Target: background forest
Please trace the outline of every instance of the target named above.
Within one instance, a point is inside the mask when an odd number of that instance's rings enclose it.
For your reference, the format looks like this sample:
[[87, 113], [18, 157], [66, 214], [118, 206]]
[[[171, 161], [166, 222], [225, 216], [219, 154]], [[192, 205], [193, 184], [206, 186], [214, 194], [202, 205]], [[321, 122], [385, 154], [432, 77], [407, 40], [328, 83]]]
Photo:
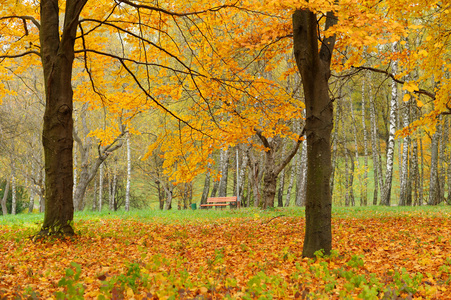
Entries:
[[[288, 15], [275, 14], [276, 8], [249, 3], [216, 12], [178, 16], [168, 13], [154, 19], [152, 14], [133, 14], [119, 5], [105, 4], [103, 13], [94, 13], [89, 3], [81, 20], [82, 35], [77, 39], [73, 74], [74, 104], [73, 114], [74, 204], [76, 209], [111, 210], [149, 207], [155, 209], [188, 209], [192, 203], [205, 203], [207, 196], [239, 195], [243, 206], [304, 206], [307, 169], [306, 140], [296, 142], [304, 127], [304, 94], [292, 53]], [[450, 14], [446, 5], [434, 1], [422, 9], [429, 14], [420, 14], [413, 8], [409, 13], [404, 31], [394, 26], [390, 29], [373, 22], [374, 30], [383, 31], [377, 41], [370, 32], [362, 33], [369, 24], [356, 31], [345, 22], [336, 31], [348, 28], [347, 35], [337, 41], [338, 52], [330, 82], [330, 92], [335, 107], [332, 140], [332, 183], [333, 205], [434, 205], [451, 202], [449, 189], [451, 185], [451, 154], [446, 80], [449, 80], [449, 31], [445, 28]], [[2, 24], [3, 57], [1, 61], [0, 152], [2, 214], [44, 210], [44, 156], [41, 144], [45, 102], [42, 70], [38, 66], [36, 31], [32, 20], [19, 17], [12, 21], [5, 19]], [[277, 175], [276, 199], [268, 202], [265, 180], [269, 173]], [[24, 3], [7, 8], [19, 15], [35, 15], [32, 5]], [[7, 58], [21, 46], [28, 55]], [[194, 11], [203, 5], [196, 3], [180, 7]], [[244, 9], [251, 6], [266, 11], [267, 15]], [[398, 14], [386, 15], [393, 23], [400, 22]], [[122, 26], [116, 24], [125, 18], [129, 22]], [[104, 22], [102, 27], [89, 14]], [[435, 95], [438, 90], [446, 100]]]

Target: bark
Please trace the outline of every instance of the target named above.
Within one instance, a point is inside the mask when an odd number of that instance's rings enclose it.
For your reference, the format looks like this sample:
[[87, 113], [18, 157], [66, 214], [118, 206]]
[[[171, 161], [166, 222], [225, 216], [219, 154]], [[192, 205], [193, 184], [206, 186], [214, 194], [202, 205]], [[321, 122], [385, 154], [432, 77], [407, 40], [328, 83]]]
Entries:
[[[354, 145], [355, 155], [355, 162], [354, 162], [352, 157], [350, 157], [350, 158], [352, 165], [351, 164], [350, 184], [352, 199], [353, 207], [355, 204], [355, 202], [353, 188], [354, 177], [355, 171], [354, 172], [355, 166], [359, 172], [360, 170], [359, 153], [358, 148], [357, 127], [352, 103], [352, 99], [349, 99], [350, 107], [350, 111], [353, 128]], [[360, 205], [363, 206], [364, 204], [363, 205], [362, 193], [360, 193]], [[360, 172], [357, 173], [360, 174]]]
[[73, 235], [74, 231], [71, 224], [73, 220], [74, 209], [73, 202], [73, 126], [72, 113], [73, 109], [72, 68], [74, 57], [74, 44], [76, 37], [79, 16], [87, 0], [67, 0], [65, 9], [64, 22], [61, 33], [59, 21], [60, 14], [58, 0], [40, 0], [40, 11], [41, 22], [40, 33], [41, 57], [43, 67], [46, 104], [44, 115], [43, 132], [42, 137], [43, 141], [45, 162], [45, 204], [46, 208], [42, 227], [40, 235], [59, 234]]
[[9, 191], [10, 184], [10, 180], [6, 180], [5, 190], [4, 191], [3, 196], [1, 201], [2, 211], [3, 216], [7, 215], [8, 213], [6, 204]]
[[99, 168], [99, 190], [98, 211], [101, 212], [102, 210], [103, 192], [103, 188], [104, 170], [104, 166], [103, 162], [101, 162]]
[[127, 173], [126, 186], [125, 205], [125, 211], [129, 211], [130, 207], [130, 193], [131, 173], [131, 156], [130, 139], [130, 135], [128, 132], [126, 136], [127, 156]]
[[220, 161], [221, 177], [219, 183], [219, 192], [218, 196], [221, 197], [226, 197], [227, 195], [228, 176], [229, 162], [229, 149], [223, 150], [222, 148], [220, 151]]
[[419, 205], [419, 184], [420, 180], [419, 169], [418, 164], [419, 166], [418, 157], [418, 142], [416, 138], [413, 141], [411, 159], [411, 165], [412, 167], [410, 168], [411, 172], [411, 178], [413, 178], [413, 192], [414, 198], [413, 205], [415, 206]]
[[445, 200], [445, 195], [446, 172], [445, 166], [446, 157], [446, 153], [445, 150], [448, 143], [448, 131], [449, 129], [447, 121], [448, 121], [448, 117], [447, 119], [443, 120], [441, 126], [441, 133], [439, 148], [439, 162], [438, 173], [439, 181], [438, 179], [439, 187], [439, 196], [440, 202]]
[[297, 185], [298, 185], [296, 197], [296, 206], [305, 206], [306, 202], [307, 180], [307, 170], [308, 166], [307, 147], [307, 139], [304, 139], [302, 143], [302, 150], [300, 158], [300, 167]]
[[363, 142], [364, 154], [364, 165], [362, 177], [363, 184], [361, 196], [362, 198], [362, 202], [365, 207], [368, 203], [368, 197], [367, 193], [368, 189], [368, 134], [366, 126], [366, 100], [365, 91], [366, 77], [363, 78], [362, 91], [361, 109], [362, 119]]
[[[99, 152], [94, 162], [90, 163], [89, 160], [89, 154], [91, 146], [91, 139], [88, 137], [84, 143], [74, 130], [73, 136], [79, 148], [81, 163], [78, 183], [75, 189], [74, 202], [75, 209], [82, 210], [84, 205], [84, 198], [86, 190], [89, 184], [94, 178], [100, 167], [101, 174], [99, 188], [99, 197], [101, 197], [103, 192], [102, 188], [103, 176], [103, 162], [115, 151], [123, 145], [122, 137], [127, 133], [124, 131], [109, 145], [105, 147], [99, 147]], [[101, 204], [99, 201], [99, 209], [101, 209]]]
[[[392, 80], [392, 84], [391, 86], [392, 92], [390, 104], [390, 116], [389, 137], [387, 147], [387, 158], [386, 171], [385, 184], [382, 192], [381, 205], [390, 206], [391, 200], [392, 179], [393, 175], [394, 156], [395, 140], [394, 138], [396, 130], [397, 108], [398, 98], [397, 85], [396, 81]], [[392, 67], [392, 73], [395, 74], [397, 73], [397, 61], [394, 61]], [[397, 42], [394, 42], [392, 46], [392, 50], [396, 51]]]
[[239, 190], [239, 199], [243, 199], [242, 198], [244, 194], [244, 189], [246, 176], [246, 170], [249, 163], [249, 159], [248, 155], [242, 155], [241, 166], [239, 172], [238, 182]]
[[422, 140], [422, 133], [420, 132], [419, 144], [420, 148], [420, 164], [419, 188], [419, 203], [418, 201], [419, 206], [423, 205], [424, 199], [424, 191], [423, 187], [424, 181], [424, 154]]
[[439, 194], [438, 170], [439, 139], [441, 134], [441, 130], [438, 124], [435, 132], [432, 137], [431, 148], [431, 160], [430, 175], [429, 196], [428, 205], [436, 205], [440, 203]]
[[[377, 123], [375, 103], [374, 97], [372, 95], [372, 89], [370, 83], [369, 90], [370, 113], [371, 133], [372, 159], [373, 159], [374, 184], [373, 199], [373, 205], [377, 205], [378, 201], [378, 197], [379, 185], [382, 187], [381, 161], [379, 159], [379, 150], [377, 146], [378, 142]], [[368, 73], [369, 78], [368, 82], [372, 83], [371, 82], [371, 73]]]
[[[408, 204], [408, 198], [411, 198], [411, 193], [409, 196], [409, 187], [410, 183], [409, 170], [409, 158], [408, 156], [410, 144], [410, 136], [403, 137], [402, 158], [402, 163], [400, 175], [400, 193], [399, 206], [403, 206]], [[410, 116], [410, 100], [404, 104], [403, 113], [403, 121], [402, 126], [406, 128], [409, 124]], [[406, 93], [406, 91], [403, 92]]]
[[[203, 192], [201, 198], [200, 204], [206, 204], [210, 188], [211, 175], [210, 172], [211, 164], [209, 161], [207, 165], [207, 170], [205, 178]], [[210, 154], [209, 157], [211, 157]]]
[[293, 158], [297, 151], [301, 142], [300, 137], [293, 147], [289, 154], [284, 158], [282, 158], [278, 165], [276, 162], [275, 158], [278, 148], [281, 142], [281, 137], [276, 137], [270, 140], [265, 137], [261, 131], [257, 130], [256, 129], [256, 133], [265, 148], [265, 162], [263, 182], [263, 208], [266, 209], [270, 207], [274, 207], [274, 201], [276, 192], [277, 178], [281, 172], [291, 160]]
[[296, 155], [294, 160], [292, 164], [291, 165], [290, 172], [290, 178], [289, 183], [287, 189], [286, 198], [284, 206], [287, 207], [291, 206], [290, 205], [291, 195], [292, 188], [294, 184], [294, 180], [296, 176], [296, 169], [298, 168], [299, 162], [299, 155]]
[[164, 210], [170, 210], [172, 207], [173, 192], [174, 186], [171, 181], [167, 185], [163, 185], [165, 192], [167, 196], [164, 208]]
[[17, 206], [16, 199], [17, 201], [16, 184], [15, 167], [13, 163], [11, 182], [11, 193], [12, 195], [11, 200], [12, 198], [11, 207], [11, 213], [12, 215], [16, 215]]
[[340, 110], [336, 108], [335, 113], [335, 118], [336, 122], [335, 122], [333, 131], [332, 140], [332, 154], [331, 162], [332, 160], [331, 175], [330, 183], [331, 195], [333, 196], [334, 189], [335, 185], [334, 186], [335, 180], [335, 174], [337, 162], [338, 144], [339, 135], [338, 137], [339, 126], [339, 122], [336, 120], [340, 120]]
[[[281, 172], [279, 176], [279, 186], [277, 195], [278, 203], [278, 207], [283, 207], [283, 195], [285, 184], [285, 167]], [[284, 143], [282, 146], [282, 158], [284, 157], [286, 148], [286, 144]]]
[[[248, 149], [248, 156], [250, 164], [249, 181], [251, 184], [253, 193], [254, 207], [258, 207], [260, 204], [261, 200], [260, 187], [260, 183], [263, 175], [263, 171], [261, 165], [261, 158], [258, 162], [253, 155], [252, 150], [253, 149]], [[250, 202], [249, 205], [250, 207]]]
[[[297, 65], [301, 75], [305, 98], [306, 110], [306, 123], [305, 128], [307, 139], [307, 150], [308, 164], [307, 168], [306, 221], [305, 237], [302, 256], [313, 257], [315, 252], [322, 249], [325, 254], [330, 254], [332, 246], [331, 215], [332, 199], [330, 189], [331, 161], [331, 133], [333, 126], [333, 106], [329, 94], [330, 63], [335, 42], [335, 35], [322, 39], [321, 48], [318, 52], [318, 21], [315, 13], [305, 10], [296, 10], [293, 15], [293, 31], [294, 53]], [[326, 30], [338, 22], [332, 12], [327, 12], [325, 26]]]

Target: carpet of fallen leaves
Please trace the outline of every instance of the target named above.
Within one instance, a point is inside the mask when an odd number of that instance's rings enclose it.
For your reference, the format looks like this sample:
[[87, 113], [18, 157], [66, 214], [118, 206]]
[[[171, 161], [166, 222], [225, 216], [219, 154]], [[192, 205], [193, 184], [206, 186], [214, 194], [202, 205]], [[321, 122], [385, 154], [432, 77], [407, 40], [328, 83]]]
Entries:
[[34, 242], [22, 236], [19, 229], [0, 224], [0, 299], [48, 299], [224, 299], [290, 299], [451, 299], [451, 219], [447, 214], [427, 215], [407, 212], [395, 215], [360, 218], [333, 217], [333, 254], [325, 258], [319, 253], [317, 259], [301, 258], [305, 219], [301, 217], [265, 217], [257, 214], [244, 218], [226, 218], [213, 221], [202, 220], [177, 224], [133, 219], [77, 220], [75, 225], [78, 233], [76, 238]]

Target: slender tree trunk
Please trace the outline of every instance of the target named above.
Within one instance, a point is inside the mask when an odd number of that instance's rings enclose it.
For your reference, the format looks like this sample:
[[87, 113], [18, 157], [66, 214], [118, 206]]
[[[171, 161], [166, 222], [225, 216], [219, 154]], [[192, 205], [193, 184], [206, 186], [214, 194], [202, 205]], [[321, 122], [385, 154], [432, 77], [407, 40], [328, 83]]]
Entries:
[[[210, 188], [211, 175], [209, 169], [211, 168], [211, 164], [210, 161], [207, 165], [207, 170], [205, 178], [203, 192], [201, 198], [200, 204], [206, 204]], [[210, 155], [209, 157], [211, 157]]]
[[[409, 157], [408, 157], [410, 145], [410, 136], [403, 137], [402, 158], [402, 163], [400, 175], [400, 194], [399, 205], [403, 206], [408, 204], [408, 198], [411, 198], [411, 193], [409, 196], [409, 191], [412, 192], [409, 188], [410, 183], [409, 172]], [[403, 122], [402, 126], [406, 128], [409, 124], [410, 116], [410, 100], [404, 104], [403, 115]], [[407, 91], [402, 92], [406, 93]]]
[[5, 188], [1, 202], [3, 216], [7, 215], [8, 213], [6, 204], [8, 196], [10, 184], [10, 180], [7, 179], [6, 182]]
[[288, 183], [286, 198], [284, 206], [287, 207], [291, 206], [290, 205], [291, 195], [292, 188], [294, 184], [294, 180], [296, 176], [296, 170], [299, 163], [299, 154], [297, 154], [292, 164], [291, 163], [290, 176], [289, 185]]
[[339, 109], [335, 109], [335, 122], [332, 137], [332, 154], [331, 162], [332, 160], [331, 175], [330, 183], [331, 193], [332, 198], [333, 194], [335, 185], [335, 174], [337, 162], [338, 150], [338, 146], [339, 134], [338, 136], [339, 128], [339, 124], [338, 120], [340, 120], [340, 111]]
[[[353, 162], [353, 158], [351, 157], [350, 159], [352, 164], [351, 166], [350, 183], [352, 199], [353, 207], [355, 204], [355, 202], [353, 186], [355, 170], [355, 166], [359, 172], [360, 170], [359, 153], [358, 148], [357, 127], [353, 108], [352, 99], [349, 99], [350, 107], [350, 111], [353, 128], [354, 145], [355, 155], [355, 162]], [[360, 206], [361, 206], [365, 205], [363, 204], [362, 193], [360, 193]], [[361, 181], [360, 179], [360, 186], [362, 186]], [[360, 174], [360, 172], [356, 173]], [[360, 175], [356, 176], [360, 177]]]
[[300, 158], [300, 167], [297, 185], [298, 186], [297, 190], [296, 199], [296, 206], [305, 206], [306, 203], [307, 187], [308, 158], [307, 153], [307, 139], [304, 139], [302, 143], [302, 150]]
[[419, 205], [422, 206], [424, 201], [424, 154], [422, 140], [422, 133], [420, 132], [419, 144], [420, 148], [420, 173], [419, 180], [420, 178], [419, 185]]
[[[385, 184], [383, 190], [381, 201], [381, 205], [390, 206], [393, 171], [394, 160], [394, 156], [395, 140], [394, 138], [396, 130], [396, 118], [398, 98], [397, 84], [393, 79], [391, 88], [392, 90], [392, 95], [390, 105], [390, 117], [389, 138], [387, 146], [387, 158], [386, 171]], [[397, 73], [397, 61], [394, 61], [392, 65], [392, 73], [395, 74]], [[393, 53], [396, 51], [397, 42], [394, 42], [392, 46]]]
[[377, 205], [378, 201], [378, 197], [379, 187], [380, 185], [382, 188], [381, 182], [382, 184], [381, 162], [379, 159], [379, 150], [377, 146], [378, 142], [377, 125], [375, 102], [374, 98], [372, 94], [371, 82], [372, 78], [371, 73], [368, 73], [369, 78], [368, 81], [370, 83], [369, 88], [370, 115], [371, 131], [372, 156], [373, 161], [374, 183], [373, 201], [373, 205]]
[[436, 132], [433, 134], [431, 144], [431, 158], [430, 177], [429, 192], [429, 196], [428, 205], [436, 205], [440, 203], [439, 194], [438, 171], [438, 167], [439, 141], [441, 133], [441, 125], [437, 124]]
[[418, 143], [417, 138], [414, 138], [412, 147], [411, 151], [411, 160], [410, 164], [411, 166], [410, 170], [411, 174], [410, 176], [413, 180], [413, 205], [415, 206], [419, 205], [419, 184], [420, 180], [419, 169], [418, 164], [419, 166], [418, 157]]
[[12, 195], [11, 200], [12, 198], [11, 213], [12, 215], [16, 215], [17, 205], [17, 200], [16, 185], [15, 166], [15, 164], [14, 163], [12, 168], [11, 185], [11, 193]]
[[229, 162], [229, 149], [223, 150], [221, 148], [220, 153], [220, 160], [221, 174], [221, 178], [219, 182], [219, 197], [226, 197], [227, 195], [228, 176]]
[[[332, 246], [331, 214], [332, 202], [330, 187], [331, 163], [331, 133], [333, 126], [333, 106], [329, 94], [330, 63], [335, 42], [335, 35], [322, 39], [321, 48], [318, 52], [318, 21], [315, 13], [305, 10], [296, 10], [293, 15], [293, 35], [294, 53], [297, 65], [300, 72], [304, 89], [306, 109], [306, 123], [305, 128], [307, 139], [307, 154], [308, 160], [307, 175], [306, 220], [305, 236], [302, 256], [313, 257], [315, 252], [322, 249], [325, 254], [330, 254]], [[335, 25], [337, 21], [333, 13], [328, 12], [326, 16], [325, 29]]]
[[[278, 177], [279, 179], [279, 187], [277, 195], [278, 203], [278, 207], [283, 207], [283, 194], [285, 186], [285, 167], [281, 172]], [[284, 143], [283, 142], [282, 149], [282, 160], [285, 155], [286, 148], [286, 144]]]
[[439, 196], [440, 202], [444, 201], [445, 197], [446, 170], [445, 167], [447, 154], [446, 156], [446, 146], [448, 143], [448, 133], [449, 129], [448, 122], [449, 118], [443, 119], [442, 117], [441, 131], [441, 135], [439, 147], [439, 172], [438, 170], [439, 181], [438, 179], [440, 194], [439, 192]]
[[98, 209], [100, 213], [102, 210], [103, 192], [103, 188], [104, 170], [104, 166], [103, 162], [102, 162], [99, 167], [99, 194]]
[[368, 205], [368, 194], [367, 196], [368, 190], [368, 134], [366, 126], [366, 98], [365, 91], [366, 77], [363, 77], [362, 90], [361, 108], [362, 120], [363, 141], [364, 153], [364, 166], [362, 176], [362, 180], [363, 184], [361, 196], [363, 205], [366, 206]]
[[131, 173], [131, 156], [130, 139], [130, 135], [128, 132], [126, 136], [127, 156], [127, 177], [126, 186], [125, 205], [125, 211], [129, 211], [130, 207], [130, 193]]

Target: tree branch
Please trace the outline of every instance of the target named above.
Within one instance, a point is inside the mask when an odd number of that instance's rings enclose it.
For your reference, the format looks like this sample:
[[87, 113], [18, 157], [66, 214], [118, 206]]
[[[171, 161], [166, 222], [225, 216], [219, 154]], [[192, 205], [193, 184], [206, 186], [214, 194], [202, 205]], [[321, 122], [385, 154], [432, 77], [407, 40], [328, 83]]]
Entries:
[[167, 10], [159, 7], [141, 4], [137, 4], [131, 1], [127, 0], [116, 0], [116, 2], [121, 3], [123, 3], [133, 7], [137, 9], [145, 9], [163, 13], [168, 15], [181, 17], [188, 16], [197, 15], [209, 12], [213, 12], [218, 11], [222, 9], [229, 8], [237, 8], [236, 4], [239, 2], [235, 2], [234, 4], [228, 4], [215, 7], [200, 11], [191, 12], [185, 13], [179, 13]]
[[15, 18], [25, 20], [23, 21], [30, 20], [40, 31], [40, 24], [34, 17], [30, 16], [21, 16], [11, 15], [13, 16], [8, 16], [0, 17], [0, 21], [2, 20], [9, 19], [13, 19]]
[[[373, 72], [385, 74], [391, 78], [391, 79], [400, 84], [404, 84], [406, 82], [405, 81], [397, 79], [394, 74], [391, 73], [386, 70], [376, 69], [376, 68], [360, 66], [361, 67], [351, 67], [360, 71], [363, 70], [368, 70]], [[427, 96], [435, 100], [435, 94], [426, 90], [422, 89], [418, 89], [420, 90], [415, 90], [414, 93], [418, 94], [422, 94]]]
[[33, 50], [31, 50], [29, 51], [14, 55], [0, 55], [0, 59], [13, 58], [17, 58], [32, 54], [34, 54], [40, 57], [41, 57], [41, 53], [37, 51]]

